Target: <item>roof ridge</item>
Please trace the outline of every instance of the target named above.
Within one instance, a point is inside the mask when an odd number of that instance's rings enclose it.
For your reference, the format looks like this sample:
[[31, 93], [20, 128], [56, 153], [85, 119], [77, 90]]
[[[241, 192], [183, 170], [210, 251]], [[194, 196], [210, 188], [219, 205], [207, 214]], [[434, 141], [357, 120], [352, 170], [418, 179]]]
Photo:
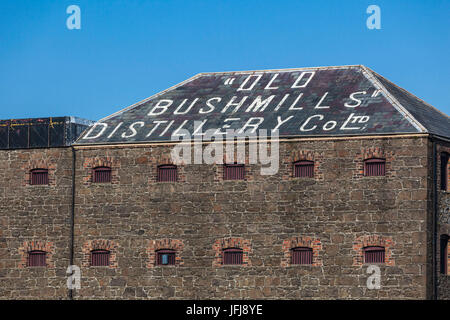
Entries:
[[367, 77], [374, 85], [379, 87], [385, 94], [387, 99], [391, 102], [392, 106], [399, 112], [417, 129], [422, 132], [426, 132], [430, 131], [412, 115], [389, 91], [378, 79], [374, 78], [374, 71], [369, 68], [365, 66], [361, 66], [363, 71], [367, 73], [372, 76]]
[[204, 75], [223, 74], [227, 74], [231, 73], [236, 74], [242, 74], [249, 73], [262, 72], [266, 73], [271, 72], [289, 72], [298, 70], [302, 70], [331, 69], [340, 69], [347, 68], [362, 67], [362, 65], [343, 65], [339, 66], [329, 66], [307, 67], [290, 68], [272, 69], [266, 69], [248, 70], [230, 71], [208, 72], [203, 72], [196, 75]]
[[449, 116], [438, 109], [412, 93], [404, 88], [399, 86], [380, 74], [367, 67], [366, 68], [368, 69], [373, 73], [377, 75], [385, 80], [400, 90], [418, 100], [423, 103], [429, 107], [430, 107], [441, 114], [450, 119], [450, 116]]

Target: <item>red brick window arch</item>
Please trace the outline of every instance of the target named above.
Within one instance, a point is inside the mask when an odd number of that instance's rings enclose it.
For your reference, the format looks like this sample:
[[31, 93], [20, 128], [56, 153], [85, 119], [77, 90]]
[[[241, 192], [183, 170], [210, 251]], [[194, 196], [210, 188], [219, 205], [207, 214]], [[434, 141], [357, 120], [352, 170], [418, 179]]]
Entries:
[[242, 265], [243, 263], [243, 250], [240, 248], [226, 248], [224, 249], [223, 250], [223, 265]]
[[364, 262], [365, 264], [378, 263], [385, 263], [385, 248], [381, 246], [368, 246], [363, 248], [364, 254]]
[[281, 261], [281, 266], [285, 267], [302, 265], [317, 266], [323, 266], [322, 255], [322, 244], [319, 238], [308, 236], [295, 236], [290, 238], [283, 240], [282, 248], [283, 254]]
[[29, 267], [44, 267], [47, 265], [46, 262], [46, 252], [41, 250], [33, 250], [28, 252], [27, 265]]
[[364, 176], [385, 176], [386, 174], [386, 160], [382, 158], [370, 158], [365, 160], [364, 161]]
[[178, 180], [178, 174], [177, 165], [167, 164], [165, 165], [159, 165], [157, 168], [157, 181], [160, 182], [177, 182]]
[[112, 173], [111, 167], [105, 166], [98, 166], [100, 167], [95, 167], [93, 170], [92, 177], [92, 181], [95, 183], [111, 183]]
[[308, 160], [300, 160], [293, 163], [294, 171], [294, 177], [304, 177], [313, 178], [314, 176], [314, 161]]
[[356, 238], [353, 244], [353, 266], [363, 266], [364, 264], [377, 263], [382, 263], [388, 266], [395, 266], [395, 260], [393, 256], [393, 249], [395, 244], [392, 238], [376, 234], [374, 235], [363, 235]]
[[96, 249], [91, 251], [91, 261], [90, 265], [93, 266], [109, 266], [110, 262], [110, 250]]
[[222, 267], [228, 265], [239, 265], [243, 267], [251, 266], [252, 265], [250, 257], [252, 252], [251, 240], [238, 237], [228, 237], [226, 238], [217, 239], [213, 244], [213, 248], [215, 255], [213, 262], [213, 267]]
[[230, 164], [224, 164], [223, 173], [224, 173], [223, 178], [225, 180], [244, 180], [245, 178], [245, 165], [243, 164], [234, 163]]
[[175, 265], [176, 259], [176, 251], [172, 249], [161, 249], [156, 251], [156, 265], [162, 265], [160, 266], [169, 265]]
[[47, 185], [49, 184], [49, 180], [48, 169], [41, 168], [38, 168], [30, 170], [30, 184], [33, 185]]
[[313, 263], [313, 249], [309, 247], [296, 247], [291, 249], [291, 265], [312, 265]]

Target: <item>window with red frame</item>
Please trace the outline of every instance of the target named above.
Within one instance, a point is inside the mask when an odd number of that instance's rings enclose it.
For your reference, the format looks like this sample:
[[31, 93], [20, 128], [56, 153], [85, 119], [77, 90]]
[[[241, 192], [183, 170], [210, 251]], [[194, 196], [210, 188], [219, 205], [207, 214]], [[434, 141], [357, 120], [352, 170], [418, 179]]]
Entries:
[[108, 250], [103, 250], [97, 249], [99, 250], [92, 250], [91, 253], [91, 266], [109, 266], [110, 258], [110, 251]]
[[243, 250], [239, 248], [228, 248], [223, 250], [223, 264], [226, 265], [239, 265], [243, 264]]
[[48, 174], [48, 170], [46, 169], [34, 169], [30, 171], [30, 184], [33, 185], [48, 185], [49, 183]]
[[159, 265], [175, 265], [175, 250], [167, 249], [162, 249], [157, 251], [156, 252], [156, 264]]
[[110, 183], [111, 181], [111, 168], [109, 167], [103, 166], [101, 167], [97, 167], [93, 169], [93, 182], [96, 183]]
[[380, 246], [368, 246], [363, 249], [364, 251], [364, 263], [368, 264], [371, 263], [385, 263], [385, 248]]
[[307, 177], [311, 178], [314, 177], [314, 162], [312, 161], [306, 160], [302, 160], [294, 163], [294, 177]]
[[312, 248], [306, 247], [297, 247], [291, 249], [291, 264], [296, 265], [312, 265], [313, 257], [313, 252]]
[[177, 167], [174, 165], [159, 165], [157, 169], [157, 181], [160, 182], [176, 182], [177, 180]]
[[46, 266], [46, 252], [44, 251], [38, 250], [34, 250], [28, 252], [27, 266], [32, 267], [42, 267]]
[[364, 162], [364, 175], [367, 176], [385, 176], [386, 174], [386, 163], [385, 159], [372, 158], [370, 159], [366, 159]]
[[224, 167], [224, 177], [223, 175], [224, 180], [244, 180], [245, 178], [245, 168], [244, 164], [225, 164]]

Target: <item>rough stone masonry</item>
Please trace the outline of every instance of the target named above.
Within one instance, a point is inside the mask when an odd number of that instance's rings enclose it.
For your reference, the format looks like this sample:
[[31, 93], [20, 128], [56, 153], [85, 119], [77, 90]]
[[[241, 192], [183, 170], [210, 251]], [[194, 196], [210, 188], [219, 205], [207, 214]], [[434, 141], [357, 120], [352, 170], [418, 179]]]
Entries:
[[[174, 87], [101, 120], [86, 130], [74, 144], [49, 147], [3, 148], [0, 153], [0, 299], [69, 299], [66, 270], [71, 261], [81, 270], [81, 288], [71, 292], [74, 299], [450, 299], [450, 276], [441, 269], [450, 258], [443, 255], [442, 239], [450, 234], [448, 173], [449, 165], [442, 162], [450, 151], [450, 121], [448, 117], [364, 66], [339, 67], [200, 74]], [[158, 166], [171, 164], [172, 135], [181, 124], [195, 136], [195, 130], [186, 120], [195, 120], [198, 115], [208, 120], [208, 127], [240, 129], [251, 118], [264, 118], [259, 127], [271, 130], [279, 124], [276, 117], [289, 120], [279, 136], [279, 171], [273, 175], [261, 175], [261, 164], [250, 163], [248, 157], [250, 140], [246, 142], [243, 180], [225, 180], [223, 163], [203, 164], [177, 164], [177, 181], [160, 182]], [[204, 102], [215, 97], [224, 97], [222, 101], [242, 101], [240, 94], [265, 99], [276, 94], [289, 107], [301, 93], [308, 98], [277, 114], [243, 104], [233, 114], [222, 114], [221, 109], [202, 115], [198, 113]], [[379, 263], [381, 287], [369, 290], [365, 251], [367, 247], [384, 247], [384, 261]], [[354, 122], [355, 130], [349, 132], [317, 124], [317, 112], [329, 121], [340, 123], [352, 114], [368, 117], [364, 123]], [[366, 176], [365, 161], [369, 159], [384, 159], [385, 173], [379, 176]], [[312, 250], [311, 264], [292, 264], [292, 249], [302, 247]], [[313, 176], [297, 177], [293, 166], [301, 160], [313, 163]], [[223, 264], [227, 247], [242, 250], [242, 264]], [[48, 184], [34, 186], [31, 175], [36, 168], [48, 170]], [[45, 252], [46, 266], [30, 267], [29, 254], [35, 251]], [[109, 253], [107, 266], [93, 266], [92, 254], [97, 250]], [[158, 265], [158, 250], [168, 250], [174, 254], [174, 264]], [[175, 109], [187, 98], [200, 101], [184, 114], [174, 114]], [[107, 183], [96, 183], [95, 168], [108, 168], [111, 176]], [[167, 106], [168, 114], [148, 114], [162, 100], [178, 101]], [[148, 135], [155, 121], [168, 130]], [[272, 100], [274, 108], [281, 101]]]

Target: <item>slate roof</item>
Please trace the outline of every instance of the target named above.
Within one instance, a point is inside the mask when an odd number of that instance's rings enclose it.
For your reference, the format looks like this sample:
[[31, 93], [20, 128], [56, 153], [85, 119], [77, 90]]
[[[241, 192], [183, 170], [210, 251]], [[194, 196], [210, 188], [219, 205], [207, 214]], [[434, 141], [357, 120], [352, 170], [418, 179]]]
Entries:
[[174, 137], [187, 132], [194, 137], [211, 128], [219, 135], [233, 128], [239, 133], [250, 133], [260, 129], [278, 129], [281, 137], [338, 136], [419, 133], [429, 133], [450, 138], [450, 118], [416, 97], [364, 66], [351, 66], [323, 67], [256, 71], [201, 73], [185, 81], [98, 121], [94, 126], [84, 132], [75, 144], [103, 144], [169, 141]]

